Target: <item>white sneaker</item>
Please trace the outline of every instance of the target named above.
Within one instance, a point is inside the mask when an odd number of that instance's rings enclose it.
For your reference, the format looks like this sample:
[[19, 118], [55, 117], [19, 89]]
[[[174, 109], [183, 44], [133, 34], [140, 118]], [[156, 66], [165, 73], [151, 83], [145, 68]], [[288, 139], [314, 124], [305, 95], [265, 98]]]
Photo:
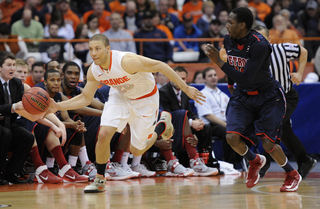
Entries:
[[141, 177], [154, 177], [158, 174], [157, 173], [153, 171], [149, 171], [144, 164], [139, 164], [133, 167], [131, 167], [132, 170], [141, 174]]
[[194, 170], [187, 168], [186, 168], [182, 165], [179, 163], [178, 159], [173, 159], [175, 160], [170, 160], [168, 163], [168, 169], [166, 175], [166, 176], [171, 177], [183, 177], [192, 176], [194, 174]]
[[87, 161], [83, 168], [82, 167], [81, 174], [87, 176], [88, 176], [89, 180], [90, 180], [94, 179], [97, 174], [97, 170], [95, 166], [91, 161]]
[[126, 171], [132, 174], [132, 177], [130, 178], [140, 178], [141, 176], [142, 175], [138, 172], [133, 171], [128, 164], [121, 164], [121, 168]]
[[190, 162], [190, 167], [195, 171], [193, 175], [196, 176], [208, 176], [217, 175], [219, 171], [218, 170], [217, 168], [211, 168], [206, 166], [202, 158], [197, 158], [195, 159], [191, 159]]
[[157, 124], [161, 123], [165, 123], [165, 129], [163, 133], [161, 135], [162, 138], [166, 140], [170, 139], [173, 136], [174, 132], [174, 128], [171, 121], [172, 117], [170, 113], [166, 111], [162, 111], [161, 114], [161, 116]]
[[131, 173], [126, 171], [122, 169], [120, 163], [108, 162], [106, 167], [106, 171], [105, 175], [109, 174], [108, 175], [111, 177], [107, 180], [124, 180], [129, 179], [133, 176], [132, 175]]
[[97, 174], [94, 180], [94, 182], [89, 185], [85, 187], [84, 192], [85, 193], [94, 193], [103, 192], [107, 189], [105, 189], [106, 183], [106, 179], [101, 175]]

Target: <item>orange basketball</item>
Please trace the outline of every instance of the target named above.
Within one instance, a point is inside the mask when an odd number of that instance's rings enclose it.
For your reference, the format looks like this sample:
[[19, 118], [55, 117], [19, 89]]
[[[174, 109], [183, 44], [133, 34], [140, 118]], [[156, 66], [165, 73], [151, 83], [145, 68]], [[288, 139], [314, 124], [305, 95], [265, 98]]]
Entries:
[[34, 115], [38, 115], [46, 111], [48, 108], [50, 104], [50, 98], [48, 92], [43, 89], [39, 87], [33, 87], [24, 93], [22, 99], [22, 103], [25, 110], [29, 113]]

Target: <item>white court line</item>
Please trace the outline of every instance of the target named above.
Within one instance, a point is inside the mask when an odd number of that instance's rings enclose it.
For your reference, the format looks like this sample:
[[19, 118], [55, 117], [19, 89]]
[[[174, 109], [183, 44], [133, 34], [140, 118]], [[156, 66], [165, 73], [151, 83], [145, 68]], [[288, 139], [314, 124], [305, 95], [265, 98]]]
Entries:
[[[268, 194], [272, 194], [279, 195], [279, 193], [278, 191], [277, 193], [273, 192], [269, 192], [259, 191], [258, 189], [262, 187], [273, 186], [277, 185], [281, 186], [279, 188], [283, 185], [275, 184], [267, 184], [269, 185], [254, 186], [256, 187], [250, 189], [253, 191], [259, 193]], [[311, 196], [301, 195], [297, 193], [300, 197], [304, 197], [315, 198], [320, 199], [320, 197], [318, 196]], [[281, 193], [285, 194], [288, 193], [293, 193], [291, 192], [280, 192]]]

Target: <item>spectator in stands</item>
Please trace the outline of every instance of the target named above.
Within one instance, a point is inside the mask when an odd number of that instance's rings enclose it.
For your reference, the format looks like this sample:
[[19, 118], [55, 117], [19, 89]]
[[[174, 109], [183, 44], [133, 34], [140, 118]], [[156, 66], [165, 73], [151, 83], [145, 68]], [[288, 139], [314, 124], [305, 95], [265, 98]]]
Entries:
[[203, 11], [203, 15], [198, 20], [196, 24], [196, 25], [203, 33], [209, 30], [209, 25], [212, 20], [216, 19], [216, 16], [213, 14], [214, 10], [214, 5], [212, 1], [206, 1], [208, 2], [204, 2], [203, 5], [202, 9]]
[[99, 18], [96, 14], [93, 14], [89, 15], [89, 16], [87, 20], [88, 32], [88, 36], [90, 39], [93, 35], [102, 33], [103, 31], [104, 33], [104, 29], [103, 27], [99, 25]]
[[[212, 20], [209, 25], [209, 30], [203, 33], [200, 37], [201, 38], [223, 38], [222, 34], [220, 32], [221, 26], [221, 22], [217, 19], [213, 20]], [[205, 48], [208, 43], [212, 43], [212, 41], [200, 41], [199, 44], [199, 62], [202, 63], [209, 63], [211, 62], [209, 58], [206, 56], [205, 52]], [[219, 49], [222, 47], [222, 41], [214, 41], [213, 43], [216, 48]]]
[[271, 29], [273, 26], [273, 17], [276, 15], [278, 15], [282, 8], [282, 1], [280, 0], [276, 0], [271, 7], [271, 11], [266, 17], [264, 21], [265, 24], [268, 29]]
[[113, 0], [115, 1], [111, 1], [109, 4], [109, 6], [112, 14], [113, 13], [115, 12], [120, 14], [122, 18], [126, 10], [126, 2], [128, 1], [124, 0]]
[[253, 19], [253, 24], [251, 28], [252, 29], [259, 25], [264, 26], [265, 28], [265, 23], [257, 19], [257, 10], [253, 7], [249, 6], [248, 9], [250, 9], [253, 15], [254, 21]]
[[306, 2], [306, 0], [305, 1], [289, 0], [283, 0], [281, 1], [282, 9], [286, 9], [289, 10], [290, 14], [290, 21], [295, 23], [296, 25], [295, 20], [297, 19], [297, 15], [298, 13], [301, 9], [301, 4], [305, 4]]
[[139, 16], [142, 17], [145, 11], [152, 11], [156, 10], [156, 6], [155, 5], [152, 1], [148, 0], [135, 0]]
[[190, 0], [190, 1], [184, 4], [182, 10], [181, 14], [182, 16], [186, 13], [189, 13], [193, 18], [193, 23], [196, 24], [198, 20], [203, 14], [203, 1], [199, 0]]
[[62, 11], [64, 20], [66, 24], [70, 24], [73, 28], [75, 32], [76, 30], [76, 29], [79, 23], [80, 23], [80, 19], [70, 8], [70, 0], [58, 0], [59, 9]]
[[[79, 12], [78, 16], [82, 16], [85, 13], [93, 9], [93, 1], [91, 0], [78, 0], [79, 4], [78, 2], [78, 8]], [[103, 0], [104, 6], [104, 8], [105, 10], [110, 12], [111, 11], [109, 5], [109, 1]]]
[[173, 46], [174, 42], [173, 39], [173, 35], [170, 29], [165, 25], [164, 26], [160, 20], [160, 12], [158, 11], [153, 11], [154, 14], [153, 15], [152, 21], [154, 26], [158, 29], [164, 32], [168, 38], [168, 39], [172, 40], [170, 42]]
[[[50, 61], [50, 60], [54, 60], [59, 61], [64, 59], [63, 56], [64, 51], [66, 51], [64, 48], [68, 46], [63, 42], [41, 42], [39, 51], [41, 54], [42, 61], [46, 63]], [[50, 34], [49, 38], [45, 38], [48, 39], [63, 39], [63, 37], [58, 36], [58, 34], [59, 26], [55, 23], [50, 23], [49, 26], [49, 34]]]
[[[11, 34], [13, 35], [17, 35], [23, 38], [24, 39], [42, 39], [44, 36], [44, 29], [41, 23], [32, 19], [32, 11], [28, 9], [23, 10], [23, 15], [21, 20], [17, 21], [12, 25]], [[39, 46], [40, 42], [36, 41], [32, 41], [34, 42], [27, 42], [26, 44], [29, 52], [38, 52], [39, 50]]]
[[226, 26], [226, 25], [228, 22], [228, 11], [226, 10], [221, 10], [218, 15], [218, 19], [221, 23], [220, 29], [220, 33], [224, 36], [228, 33]]
[[305, 36], [308, 31], [311, 31], [316, 29], [319, 21], [318, 14], [319, 14], [318, 9], [318, 2], [314, 0], [308, 0], [305, 10], [300, 10], [302, 11], [298, 12], [298, 29], [303, 37], [304, 36]]
[[93, 1], [92, 5], [93, 9], [83, 14], [83, 15], [82, 19], [84, 23], [87, 23], [88, 18], [91, 14], [95, 14], [98, 16], [99, 20], [99, 24], [103, 29], [102, 33], [103, 32], [107, 30], [111, 27], [110, 22], [110, 17], [111, 13], [105, 10], [105, 5], [103, 0], [93, 0]]
[[155, 72], [155, 77], [157, 88], [159, 89], [163, 86], [168, 82], [168, 78], [163, 74], [161, 72], [157, 72], [156, 74]]
[[[137, 54], [141, 54], [143, 50], [143, 55], [150, 58], [162, 61], [168, 63], [172, 63], [172, 59], [173, 53], [172, 47], [170, 43], [166, 41], [162, 42], [151, 42], [147, 41], [142, 44], [143, 49], [140, 48], [140, 44], [141, 43], [137, 42], [136, 43]], [[141, 38], [146, 39], [151, 38], [155, 39], [156, 38], [162, 38], [166, 39], [167, 37], [165, 33], [155, 27], [154, 26], [152, 22], [153, 14], [149, 11], [145, 11], [142, 17], [142, 27], [134, 34], [134, 38]]]
[[29, 69], [32, 69], [33, 64], [37, 61], [36, 60], [35, 58], [36, 57], [30, 56], [25, 59], [29, 66]]
[[140, 28], [140, 23], [141, 19], [137, 12], [135, 11], [137, 10], [135, 1], [127, 1], [126, 10], [124, 14], [124, 15], [123, 19], [125, 24], [124, 28], [132, 32], [133, 33], [138, 30], [139, 26]]
[[[103, 33], [105, 35], [109, 38], [110, 42], [110, 46], [112, 50], [126, 51], [136, 53], [136, 48], [135, 43], [133, 40], [133, 36], [128, 31], [124, 30], [120, 27], [120, 19], [122, 19], [121, 15], [118, 13], [112, 13], [110, 17], [111, 28]], [[132, 41], [112, 41], [112, 39], [132, 39]]]
[[300, 45], [299, 37], [297, 33], [293, 30], [287, 28], [287, 24], [284, 17], [281, 15], [276, 15], [273, 19], [273, 28], [269, 30], [270, 36], [272, 37], [271, 42], [272, 44], [279, 43], [289, 42], [298, 44]]
[[[85, 42], [72, 42], [72, 44], [74, 51], [75, 56], [80, 59], [82, 63], [87, 63], [87, 55], [89, 51], [89, 45], [87, 41], [83, 41]], [[77, 27], [75, 34], [75, 39], [89, 39], [88, 34], [88, 26], [89, 25], [80, 23]]]
[[161, 24], [162, 24], [168, 27], [173, 34], [174, 29], [179, 26], [179, 20], [177, 16], [172, 14], [173, 13], [169, 13], [169, 0], [159, 0], [159, 6], [158, 4], [160, 14]]
[[48, 25], [50, 23], [51, 15], [51, 14], [53, 10], [53, 6], [55, 6], [49, 3], [45, 0], [37, 0], [36, 3], [37, 1], [35, 8], [39, 13], [40, 14], [45, 17], [45, 20]]
[[22, 59], [27, 56], [28, 50], [26, 44], [19, 35], [11, 35], [7, 26], [3, 24], [1, 24], [0, 27], [0, 39], [6, 39], [17, 40], [14, 42], [0, 42], [0, 51], [8, 51], [13, 53], [16, 57], [17, 58], [22, 58]]
[[181, 12], [178, 8], [177, 4], [177, 0], [168, 0], [169, 4], [168, 12], [171, 14], [175, 15], [177, 18], [180, 18], [180, 12]]
[[205, 82], [203, 78], [202, 72], [204, 71], [200, 70], [197, 70], [199, 71], [196, 71], [193, 78], [192, 83], [200, 84], [204, 84]]
[[287, 28], [293, 30], [297, 33], [299, 37], [303, 37], [302, 36], [299, 30], [297, 29], [296, 28], [293, 24], [290, 19], [290, 15], [291, 15], [289, 10], [285, 9], [283, 9], [278, 13], [284, 17], [287, 25]]
[[237, 0], [236, 7], [236, 8], [243, 7], [248, 7], [248, 2], [245, 0], [239, 0], [238, 2]]
[[256, 8], [258, 14], [258, 18], [262, 21], [264, 21], [266, 16], [271, 13], [271, 9], [269, 5], [265, 3], [260, 0], [251, 0], [253, 1], [249, 2], [249, 6], [251, 6], [255, 8]]
[[[320, 46], [320, 41], [318, 40], [305, 40], [305, 48], [307, 49], [308, 53], [308, 61], [310, 62], [314, 62], [316, 60], [315, 57], [316, 52]], [[317, 27], [315, 30], [309, 31], [306, 33], [306, 37], [320, 37], [320, 20]]]
[[28, 9], [32, 11], [32, 16], [34, 20], [39, 21], [45, 28], [46, 23], [46, 20], [43, 14], [39, 13], [35, 8], [37, 1], [31, 0], [26, 0], [24, 7], [23, 7], [15, 12], [11, 17], [10, 25], [12, 26], [14, 22], [18, 21], [18, 20], [22, 19], [23, 11], [26, 9]]
[[[58, 25], [59, 27], [58, 32], [58, 36], [62, 37], [65, 39], [66, 39], [70, 40], [74, 38], [74, 32], [73, 28], [69, 23], [65, 23], [65, 22], [62, 11], [59, 9], [54, 9], [51, 16], [50, 23], [54, 23]], [[49, 27], [47, 24], [44, 29], [45, 37], [49, 37], [50, 36], [49, 31]]]
[[35, 62], [32, 67], [30, 72], [30, 76], [27, 77], [25, 83], [29, 85], [31, 87], [33, 87], [38, 83], [42, 81], [43, 81], [44, 73], [45, 72], [44, 67], [44, 63], [42, 62]]
[[1, 23], [5, 23], [9, 25], [11, 20], [11, 16], [17, 11], [23, 7], [23, 5], [19, 2], [17, 2], [13, 0], [5, 0], [0, 3], [0, 9], [2, 12], [3, 17], [2, 18]]
[[[193, 16], [189, 13], [184, 13], [182, 17], [183, 19], [182, 24], [174, 30], [174, 38], [198, 38], [202, 35], [202, 31], [199, 29], [197, 27], [193, 22]], [[179, 41], [175, 42], [175, 47], [174, 51], [199, 51], [199, 47], [198, 42], [194, 41], [194, 42], [187, 41], [189, 42], [183, 41]]]

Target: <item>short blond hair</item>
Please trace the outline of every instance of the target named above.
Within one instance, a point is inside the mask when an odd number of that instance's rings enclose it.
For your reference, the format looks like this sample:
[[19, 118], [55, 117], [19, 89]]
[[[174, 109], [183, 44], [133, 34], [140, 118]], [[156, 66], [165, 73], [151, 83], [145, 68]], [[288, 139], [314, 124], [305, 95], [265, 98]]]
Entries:
[[203, 13], [205, 8], [210, 6], [214, 8], [215, 8], [215, 6], [213, 2], [211, 1], [207, 1], [203, 3], [202, 9]]
[[28, 63], [24, 60], [19, 58], [18, 58], [14, 61], [16, 61], [16, 67], [20, 66], [23, 67], [27, 67], [28, 69], [28, 71], [30, 71]]

